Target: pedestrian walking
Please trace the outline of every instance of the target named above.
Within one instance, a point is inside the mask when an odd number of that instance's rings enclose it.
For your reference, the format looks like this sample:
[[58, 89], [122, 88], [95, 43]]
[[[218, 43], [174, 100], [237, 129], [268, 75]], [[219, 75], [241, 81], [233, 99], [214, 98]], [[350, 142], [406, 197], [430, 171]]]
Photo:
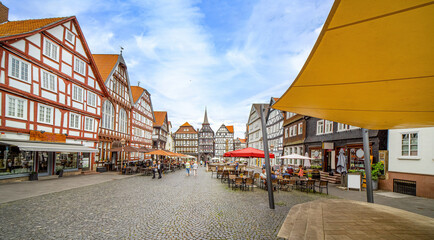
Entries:
[[202, 168], [203, 164], [203, 160], [200, 161], [200, 165]]
[[158, 179], [162, 178], [163, 163], [160, 161], [159, 160], [158, 165], [157, 167], [159, 176]]
[[197, 176], [197, 173], [198, 165], [196, 160], [193, 164], [192, 168], [193, 170], [193, 175], [196, 176]]
[[185, 165], [187, 176], [190, 176], [190, 162], [188, 161], [186, 161]]
[[151, 178], [154, 179], [155, 178], [155, 174], [157, 171], [157, 165], [156, 161], [153, 161], [152, 166], [153, 177]]

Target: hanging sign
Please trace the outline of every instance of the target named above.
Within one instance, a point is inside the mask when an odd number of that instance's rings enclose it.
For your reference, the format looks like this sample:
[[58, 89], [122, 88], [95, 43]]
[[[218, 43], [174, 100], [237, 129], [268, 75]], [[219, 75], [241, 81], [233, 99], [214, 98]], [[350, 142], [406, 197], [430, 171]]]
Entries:
[[60, 142], [65, 143], [66, 141], [66, 135], [46, 132], [43, 133], [39, 131], [30, 131], [30, 141], [34, 141], [53, 142]]

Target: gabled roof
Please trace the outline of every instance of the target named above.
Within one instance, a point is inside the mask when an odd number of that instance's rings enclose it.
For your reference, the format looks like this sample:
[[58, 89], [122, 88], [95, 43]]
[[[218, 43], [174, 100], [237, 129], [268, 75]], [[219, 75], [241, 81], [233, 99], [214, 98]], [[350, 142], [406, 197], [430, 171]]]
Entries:
[[240, 142], [242, 143], [246, 143], [246, 139], [240, 139], [239, 137]]
[[0, 38], [10, 36], [12, 36], [31, 33], [35, 31], [40, 30], [45, 27], [52, 25], [62, 20], [70, 18], [71, 17], [60, 17], [56, 18], [34, 19], [15, 21], [11, 21], [0, 24]]
[[179, 129], [174, 133], [183, 133], [190, 134], [194, 133], [197, 134], [197, 132], [192, 125], [191, 125], [187, 122], [185, 123], [179, 127]]
[[192, 127], [188, 122], [186, 122], [182, 125], [180, 126], [184, 127], [188, 126]]
[[48, 18], [42, 19], [34, 19], [14, 21], [10, 21], [0, 24], [0, 41], [7, 41], [11, 39], [24, 38], [38, 33], [44, 31], [48, 30], [69, 21], [73, 22], [75, 26], [80, 39], [82, 41], [83, 47], [87, 57], [91, 63], [90, 65], [94, 73], [96, 79], [102, 91], [105, 95], [109, 94], [105, 86], [104, 81], [101, 77], [96, 65], [95, 61], [87, 44], [86, 40], [82, 31], [75, 16], [71, 16], [69, 17]]
[[231, 126], [226, 126], [226, 127], [230, 133], [234, 133], [234, 129], [233, 125], [229, 125]]
[[103, 78], [104, 83], [107, 80], [115, 66], [118, 61], [119, 55], [117, 54], [93, 54], [93, 57], [95, 61], [102, 78]]
[[276, 102], [280, 99], [278, 98], [274, 98], [273, 96], [273, 100]]
[[159, 127], [163, 126], [165, 119], [166, 121], [167, 112], [165, 111], [154, 111], [155, 120], [153, 126], [155, 127]]
[[138, 86], [131, 86], [131, 91], [133, 99], [134, 104], [135, 103], [139, 100], [142, 95], [142, 93], [146, 90]]

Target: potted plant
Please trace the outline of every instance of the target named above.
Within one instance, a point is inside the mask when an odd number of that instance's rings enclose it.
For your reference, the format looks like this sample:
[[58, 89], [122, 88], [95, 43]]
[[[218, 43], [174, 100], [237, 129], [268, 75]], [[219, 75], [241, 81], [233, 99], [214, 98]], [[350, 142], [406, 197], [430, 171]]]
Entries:
[[373, 190], [377, 190], [378, 188], [378, 180], [380, 175], [381, 177], [383, 170], [384, 172], [384, 164], [381, 162], [376, 162], [378, 163], [373, 164], [371, 173], [372, 181], [372, 186]]
[[64, 171], [63, 167], [59, 166], [57, 166], [56, 169], [56, 175], [58, 175], [60, 179], [60, 177], [63, 177], [63, 173]]
[[38, 173], [34, 171], [32, 171], [31, 173], [30, 171], [29, 180], [30, 181], [38, 180]]

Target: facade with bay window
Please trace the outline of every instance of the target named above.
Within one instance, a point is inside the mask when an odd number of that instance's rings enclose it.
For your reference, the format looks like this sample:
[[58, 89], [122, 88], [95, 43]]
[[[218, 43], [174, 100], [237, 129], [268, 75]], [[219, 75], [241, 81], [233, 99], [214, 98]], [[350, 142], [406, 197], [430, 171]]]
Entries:
[[[382, 189], [401, 193], [412, 194], [423, 197], [434, 198], [434, 138], [434, 126], [427, 128], [399, 129], [389, 130], [389, 135], [388, 154], [385, 152], [386, 166], [386, 180], [380, 181], [379, 187]], [[409, 190], [413, 190], [410, 192], [405, 192]]]
[[99, 164], [103, 163], [110, 166], [111, 170], [115, 166], [120, 164], [121, 159], [131, 159], [130, 154], [123, 152], [111, 152], [110, 149], [118, 147], [121, 147], [121, 140], [125, 139], [125, 145], [131, 145], [131, 129], [132, 121], [131, 117], [133, 101], [130, 88], [130, 83], [128, 75], [126, 63], [121, 54], [93, 54], [99, 73], [104, 81], [108, 93], [107, 97], [103, 99], [102, 108], [102, 117], [101, 126], [99, 129], [99, 143], [98, 147], [99, 151]]
[[100, 124], [102, 100], [106, 93], [105, 89], [78, 23], [75, 17], [41, 19], [6, 22], [0, 25], [0, 31], [4, 34], [0, 36], [0, 130], [0, 178], [25, 176], [31, 172], [35, 172], [40, 175], [53, 175], [58, 167], [67, 170], [76, 170], [80, 167], [90, 169], [95, 156], [92, 152], [96, 151], [98, 135], [97, 130]]

